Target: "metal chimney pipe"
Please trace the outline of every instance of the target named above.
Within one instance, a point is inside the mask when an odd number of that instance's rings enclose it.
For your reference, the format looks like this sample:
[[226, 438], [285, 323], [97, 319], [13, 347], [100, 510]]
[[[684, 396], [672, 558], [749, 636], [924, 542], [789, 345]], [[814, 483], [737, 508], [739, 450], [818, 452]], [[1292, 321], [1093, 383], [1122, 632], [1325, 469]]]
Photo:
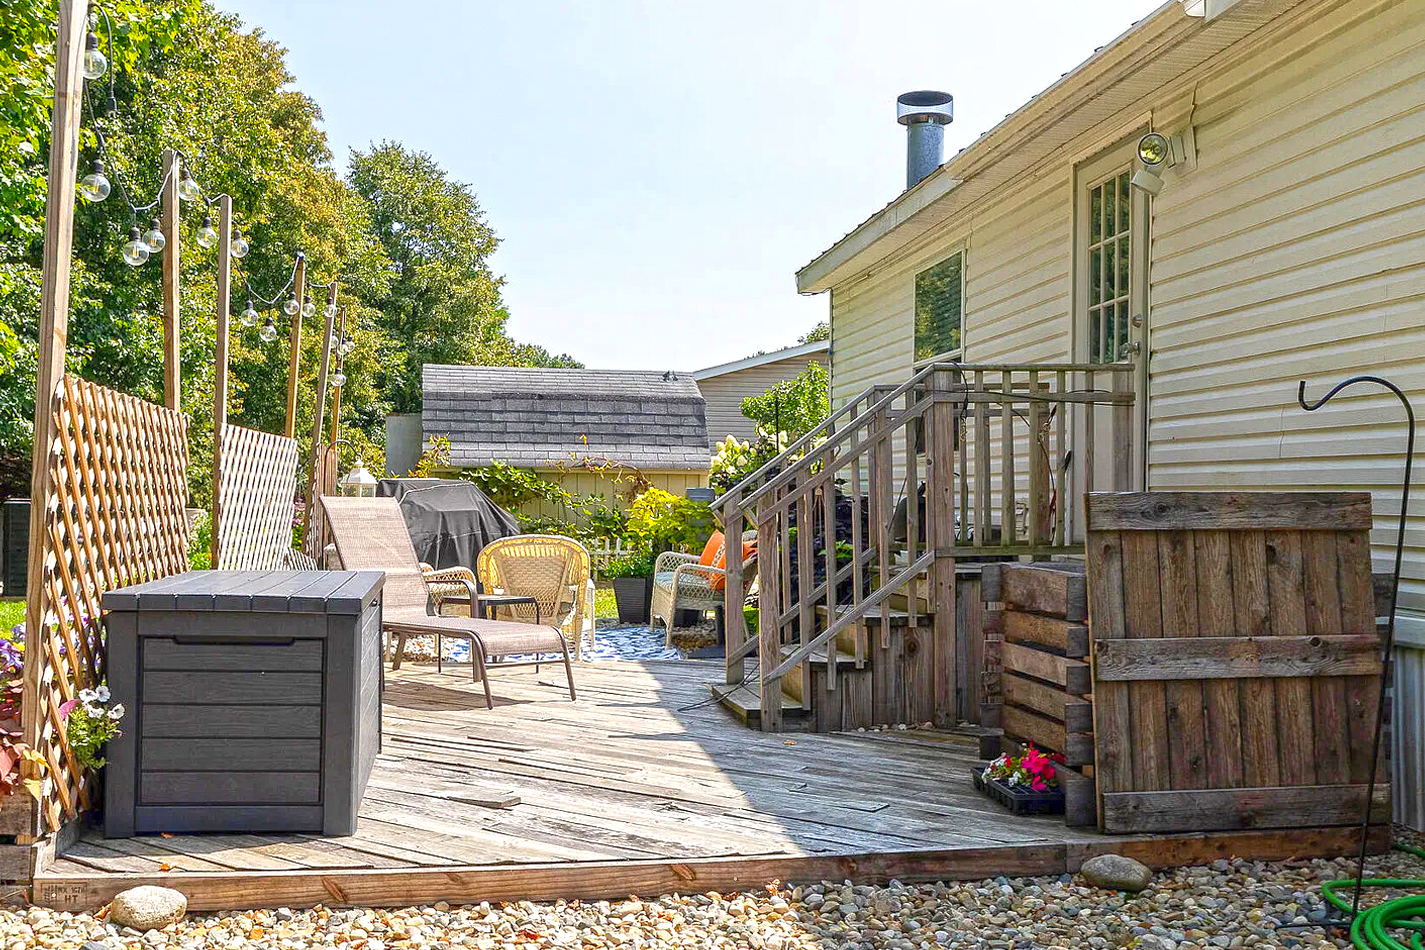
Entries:
[[897, 121], [907, 127], [907, 140], [906, 189], [911, 188], [939, 167], [943, 161], [944, 126], [953, 121], [953, 95], [941, 91], [921, 90], [904, 93], [897, 98]]

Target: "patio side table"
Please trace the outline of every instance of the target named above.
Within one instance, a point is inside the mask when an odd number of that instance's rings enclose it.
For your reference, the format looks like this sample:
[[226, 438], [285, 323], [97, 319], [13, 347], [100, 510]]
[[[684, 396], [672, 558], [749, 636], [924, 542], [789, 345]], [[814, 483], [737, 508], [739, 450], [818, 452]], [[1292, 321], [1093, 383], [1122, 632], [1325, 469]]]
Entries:
[[109, 592], [103, 598], [108, 636], [108, 684], [114, 699], [131, 709], [121, 736], [109, 744], [105, 774], [105, 836], [122, 838], [145, 832], [318, 832], [329, 836], [354, 834], [358, 809], [381, 739], [381, 573], [328, 571], [198, 571]]

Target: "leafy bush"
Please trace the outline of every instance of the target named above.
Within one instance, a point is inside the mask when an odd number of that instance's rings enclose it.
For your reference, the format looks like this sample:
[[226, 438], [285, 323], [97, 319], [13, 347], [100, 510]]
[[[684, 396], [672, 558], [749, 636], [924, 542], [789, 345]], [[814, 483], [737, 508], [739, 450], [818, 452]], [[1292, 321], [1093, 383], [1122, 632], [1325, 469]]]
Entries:
[[207, 570], [211, 568], [212, 519], [210, 513], [204, 509], [195, 519], [193, 530], [189, 544], [189, 566], [191, 570]]
[[101, 754], [105, 743], [120, 735], [119, 724], [126, 711], [122, 704], [109, 705], [110, 695], [107, 687], [99, 685], [98, 689], [81, 689], [78, 699], [65, 703], [59, 710], [66, 724], [66, 731], [70, 746], [80, 764], [92, 771], [102, 769], [106, 763]]
[[662, 489], [650, 488], [636, 498], [629, 510], [627, 537], [641, 547], [654, 552], [672, 548], [686, 550], [703, 544], [712, 533], [714, 520], [708, 504], [678, 497]]
[[475, 484], [498, 505], [507, 508], [515, 508], [532, 501], [541, 500], [557, 504], [577, 505], [581, 499], [562, 487], [541, 477], [533, 471], [517, 467], [501, 461], [495, 461], [488, 465], [462, 472], [461, 477]]
[[655, 555], [649, 550], [624, 555], [610, 559], [606, 568], [601, 572], [603, 577], [614, 579], [632, 577], [646, 577], [654, 573], [655, 561]]
[[711, 463], [710, 486], [720, 494], [725, 493], [740, 481], [774, 458], [778, 453], [778, 441], [770, 439], [760, 439], [754, 444], [730, 435], [720, 443]]

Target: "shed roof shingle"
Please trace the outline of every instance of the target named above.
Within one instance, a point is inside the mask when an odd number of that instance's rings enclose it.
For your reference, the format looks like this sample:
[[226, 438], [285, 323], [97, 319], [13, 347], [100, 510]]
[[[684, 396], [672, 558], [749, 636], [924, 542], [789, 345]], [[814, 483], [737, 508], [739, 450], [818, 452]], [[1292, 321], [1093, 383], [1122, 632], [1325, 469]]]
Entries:
[[484, 465], [496, 460], [526, 467], [543, 467], [593, 456], [652, 470], [705, 470], [709, 463], [703, 399], [692, 376], [649, 371], [519, 368], [428, 364], [423, 367], [423, 437], [444, 436], [450, 439], [452, 464], [463, 467]]

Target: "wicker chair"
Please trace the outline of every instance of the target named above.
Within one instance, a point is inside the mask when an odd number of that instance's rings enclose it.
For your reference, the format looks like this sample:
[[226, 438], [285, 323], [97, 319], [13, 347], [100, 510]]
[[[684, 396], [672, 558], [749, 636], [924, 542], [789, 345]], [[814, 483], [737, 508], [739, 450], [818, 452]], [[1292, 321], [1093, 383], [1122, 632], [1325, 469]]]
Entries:
[[[665, 643], [671, 645], [673, 622], [678, 610], [687, 609], [703, 611], [724, 607], [725, 593], [723, 585], [713, 586], [714, 578], [726, 578], [726, 569], [700, 564], [700, 555], [679, 553], [669, 551], [659, 555], [655, 564], [653, 589], [650, 610], [649, 630], [653, 633], [657, 620], [662, 619], [666, 629]], [[746, 590], [756, 569], [756, 556], [755, 552], [743, 562], [743, 589]], [[755, 541], [755, 532], [746, 532], [744, 541]]]
[[[438, 672], [442, 666], [441, 638], [451, 635], [471, 641], [474, 679], [483, 683], [487, 708], [493, 708], [487, 670], [490, 657], [552, 653], [563, 658], [571, 701], [576, 698], [574, 680], [565, 638], [557, 627], [480, 619], [473, 616], [478, 594], [472, 581], [466, 588], [471, 614], [465, 617], [432, 616], [427, 612], [432, 594], [418, 561], [397, 501], [391, 498], [322, 497], [322, 501], [340, 561], [346, 570], [379, 570], [384, 572], [382, 626], [397, 639], [392, 665], [393, 671], [400, 668], [407, 636], [435, 636]], [[503, 666], [537, 666], [539, 661], [522, 661], [497, 664]]]
[[[586, 600], [592, 560], [583, 545], [567, 537], [548, 535], [519, 535], [497, 539], [486, 545], [477, 556], [476, 570], [482, 591], [535, 597], [542, 622], [555, 625], [574, 649], [576, 658], [581, 658], [580, 642], [585, 630], [585, 616], [594, 606]], [[524, 622], [535, 622], [535, 605], [513, 605], [500, 607], [500, 615]]]

